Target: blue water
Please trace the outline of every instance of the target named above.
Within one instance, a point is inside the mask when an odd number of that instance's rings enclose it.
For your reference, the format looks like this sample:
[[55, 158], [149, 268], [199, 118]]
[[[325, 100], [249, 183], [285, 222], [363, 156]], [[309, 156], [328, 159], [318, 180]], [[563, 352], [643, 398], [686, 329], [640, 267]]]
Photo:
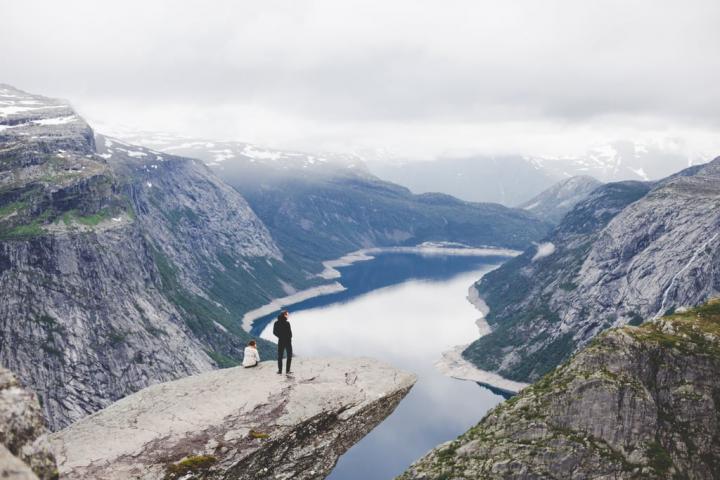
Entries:
[[[411, 280], [421, 280], [441, 282], [452, 278], [460, 274], [482, 269], [488, 266], [499, 264], [508, 259], [506, 257], [492, 256], [457, 256], [423, 255], [408, 253], [376, 253], [373, 260], [359, 262], [347, 267], [335, 268], [343, 274], [339, 281], [347, 289], [336, 293], [313, 298], [292, 305], [289, 309], [295, 312], [317, 308], [348, 301], [359, 296], [384, 287], [395, 285]], [[259, 336], [268, 324], [275, 320], [279, 312], [275, 312], [255, 320], [250, 331], [252, 335]]]
[[[457, 345], [469, 343], [479, 335], [475, 321], [480, 315], [466, 299], [468, 288], [485, 273], [505, 260], [497, 257], [423, 256], [413, 254], [386, 253], [378, 255], [375, 259], [339, 269], [342, 274], [341, 282], [348, 290], [339, 293], [312, 299], [290, 307], [295, 354], [302, 356], [369, 356], [382, 359], [400, 368], [416, 373], [419, 380], [393, 414], [341, 457], [329, 478], [335, 480], [392, 479], [433, 447], [456, 437], [478, 422], [488, 410], [504, 399], [500, 396], [472, 382], [456, 380], [440, 374], [434, 366], [443, 352]], [[255, 321], [252, 332], [265, 338], [272, 338], [270, 323], [274, 318], [275, 314]]]

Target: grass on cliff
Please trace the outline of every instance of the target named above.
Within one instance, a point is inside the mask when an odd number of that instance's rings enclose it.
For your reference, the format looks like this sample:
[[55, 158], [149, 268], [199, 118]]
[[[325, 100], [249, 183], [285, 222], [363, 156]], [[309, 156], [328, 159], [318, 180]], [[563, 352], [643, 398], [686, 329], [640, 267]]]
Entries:
[[[605, 442], [585, 432], [563, 428], [551, 419], [551, 404], [572, 393], [575, 380], [608, 382], [621, 388], [637, 389], [646, 392], [647, 388], [640, 379], [622, 372], [612, 372], [603, 367], [590, 371], [577, 367], [573, 360], [584, 353], [592, 352], [612, 355], [613, 351], [608, 351], [607, 336], [617, 332], [628, 335], [640, 342], [643, 348], [672, 350], [682, 354], [711, 355], [720, 358], [720, 299], [713, 299], [703, 305], [681, 312], [675, 311], [657, 321], [650, 321], [638, 326], [627, 326], [614, 329], [600, 335], [583, 350], [514, 397], [500, 404], [475, 426], [454, 441], [436, 451], [423, 467], [431, 472], [434, 478], [461, 476], [466, 467], [465, 462], [455, 454], [461, 446], [473, 441], [488, 451], [515, 452], [503, 460], [516, 461], [524, 455], [534, 459], [558, 447], [557, 440], [561, 438], [575, 446], [592, 452], [619, 471], [627, 472], [629, 478], [647, 478], [643, 469], [648, 467], [654, 471], [652, 478], [667, 478], [674, 464], [672, 454], [657, 440], [644, 444], [647, 462], [635, 464]], [[525, 427], [543, 425], [547, 434], [536, 437], [522, 437]], [[681, 424], [674, 429], [684, 437], [684, 442], [691, 452], [695, 449], [691, 432], [683, 433]], [[685, 396], [700, 401], [702, 397], [690, 391]], [[674, 416], [666, 420], [677, 423]]]
[[204, 478], [208, 470], [217, 462], [217, 458], [211, 455], [196, 455], [189, 456], [179, 462], [167, 466], [166, 469], [164, 480], [177, 480], [183, 478]]
[[666, 348], [675, 349], [685, 352], [701, 353], [720, 356], [720, 304], [720, 298], [709, 300], [706, 304], [681, 312], [675, 312], [664, 317], [659, 321], [645, 323], [637, 327], [625, 327], [625, 331], [639, 341], [656, 343]]

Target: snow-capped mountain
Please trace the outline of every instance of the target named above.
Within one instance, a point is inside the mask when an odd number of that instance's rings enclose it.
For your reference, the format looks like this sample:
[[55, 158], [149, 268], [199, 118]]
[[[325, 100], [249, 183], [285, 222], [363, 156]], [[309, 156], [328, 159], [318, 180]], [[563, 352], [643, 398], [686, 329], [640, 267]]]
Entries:
[[592, 177], [602, 182], [633, 180], [645, 181], [663, 178], [683, 168], [708, 161], [710, 157], [688, 149], [683, 143], [672, 139], [660, 139], [653, 142], [641, 142], [619, 141], [591, 148], [583, 155], [571, 157], [554, 157], [510, 155], [500, 156], [475, 156], [459, 158], [442, 158], [434, 161], [420, 162], [373, 162], [369, 164], [370, 170], [380, 177], [403, 185], [418, 193], [438, 191], [470, 201], [495, 202], [513, 206], [523, 204], [560, 180], [583, 175]]
[[367, 171], [364, 161], [357, 155], [330, 153], [317, 154], [282, 150], [263, 147], [250, 143], [234, 141], [219, 141], [187, 137], [166, 133], [150, 132], [119, 128], [107, 128], [104, 132], [132, 144], [141, 145], [159, 151], [176, 155], [200, 159], [207, 165], [215, 169], [221, 169], [228, 164], [239, 165], [244, 164], [250, 167], [255, 165], [264, 169], [269, 168], [278, 172], [290, 172], [297, 174], [303, 171], [314, 174], [345, 169], [361, 172]]

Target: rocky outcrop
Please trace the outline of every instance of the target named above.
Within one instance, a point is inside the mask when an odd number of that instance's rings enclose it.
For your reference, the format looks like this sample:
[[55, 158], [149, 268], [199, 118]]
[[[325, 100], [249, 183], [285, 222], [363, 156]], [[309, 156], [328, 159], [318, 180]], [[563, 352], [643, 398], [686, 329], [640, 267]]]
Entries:
[[[151, 384], [238, 363], [249, 336], [239, 323], [244, 313], [286, 293], [287, 289], [304, 288], [320, 282], [310, 279], [311, 273], [285, 259], [268, 231], [240, 194], [220, 181], [199, 161], [164, 154], [94, 135], [92, 128], [65, 103], [0, 85], [0, 357], [0, 362], [38, 394], [49, 425], [54, 431]], [[271, 349], [269, 342], [258, 341], [266, 355]]]
[[604, 479], [720, 479], [720, 386], [717, 381], [720, 370], [720, 300], [707, 305], [633, 327], [628, 326], [606, 332], [566, 363], [491, 412], [477, 425], [457, 439], [439, 447], [412, 466], [400, 479], [539, 479], [543, 478]]
[[240, 479], [272, 478], [279, 479], [323, 479], [334, 466], [339, 456], [393, 411], [415, 382], [415, 376], [371, 359], [295, 359], [295, 377], [278, 376], [274, 362], [265, 362], [252, 369], [237, 368], [220, 370], [150, 387], [135, 393], [51, 436], [51, 443], [57, 453], [61, 476], [76, 479], [129, 479], [227, 478]]
[[588, 197], [592, 191], [602, 185], [603, 183], [590, 176], [581, 175], [568, 178], [557, 183], [518, 207], [531, 212], [547, 222], [554, 224], [558, 224], [562, 219], [574, 206]]
[[54, 457], [47, 441], [47, 431], [41, 409], [36, 396], [22, 387], [12, 373], [0, 367], [0, 478], [7, 479], [55, 479], [58, 475]]
[[632, 182], [608, 184], [595, 190], [566, 215], [558, 226], [543, 242], [483, 277], [476, 288], [491, 310], [487, 316], [493, 332], [473, 343], [463, 354], [480, 367], [516, 381], [533, 381], [569, 357], [572, 352], [609, 327], [638, 323], [676, 308], [701, 304], [720, 292], [720, 165], [720, 158], [705, 165], [693, 167], [655, 184]]

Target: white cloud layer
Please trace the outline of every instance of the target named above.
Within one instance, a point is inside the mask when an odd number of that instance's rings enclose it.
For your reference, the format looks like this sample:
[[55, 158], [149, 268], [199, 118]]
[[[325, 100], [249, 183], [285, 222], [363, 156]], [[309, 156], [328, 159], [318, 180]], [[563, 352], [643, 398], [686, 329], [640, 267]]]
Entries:
[[646, 140], [681, 137], [698, 149], [717, 149], [720, 120], [720, 54], [720, 3], [714, 0], [672, 1], [668, 0], [602, 1], [555, 0], [349, 1], [125, 1], [121, 2], [25, 0], [0, 3], [3, 27], [0, 31], [0, 80], [28, 90], [71, 98], [84, 115], [102, 122], [218, 138], [233, 138], [278, 146], [317, 150], [356, 150], [384, 148], [403, 156], [427, 156], [463, 152], [575, 155], [590, 144], [623, 138]]

